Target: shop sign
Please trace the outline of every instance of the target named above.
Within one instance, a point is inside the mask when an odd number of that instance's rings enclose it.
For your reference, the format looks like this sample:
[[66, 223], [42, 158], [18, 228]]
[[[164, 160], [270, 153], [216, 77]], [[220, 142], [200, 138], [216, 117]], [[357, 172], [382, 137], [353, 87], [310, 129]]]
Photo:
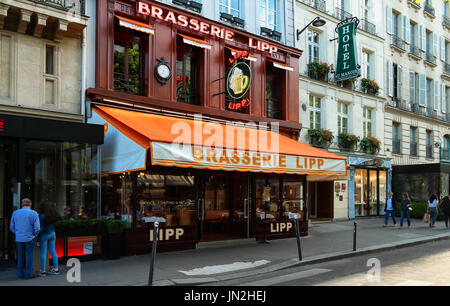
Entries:
[[337, 27], [339, 43], [337, 58], [337, 63], [336, 67], [335, 80], [337, 82], [359, 77], [361, 75], [361, 71], [358, 65], [357, 56], [357, 50], [355, 38], [356, 38], [357, 21], [353, 20], [352, 21], [345, 23]]
[[[183, 228], [160, 228], [158, 232], [159, 238], [158, 236], [158, 241], [176, 241], [180, 240], [183, 236], [185, 232]], [[153, 239], [153, 229], [151, 229], [150, 232], [150, 240], [152, 243]]]
[[[172, 11], [165, 11], [159, 7], [145, 2], [139, 1], [137, 4], [137, 13], [142, 15], [151, 17], [183, 27], [211, 36], [229, 41], [234, 41], [234, 37], [235, 33], [233, 31], [193, 18], [181, 14], [177, 14]], [[267, 52], [273, 54], [279, 51], [277, 47], [266, 42], [252, 39], [254, 38], [249, 38], [249, 47], [263, 52]]]
[[228, 95], [234, 100], [243, 98], [248, 91], [250, 87], [252, 76], [250, 67], [247, 63], [243, 62], [239, 62], [233, 65], [228, 74], [226, 84], [226, 90]]
[[[287, 233], [291, 231], [292, 228], [293, 230], [293, 223], [291, 222], [282, 222], [276, 223], [274, 222], [270, 224], [270, 233]], [[298, 220], [302, 220], [302, 217], [298, 219]]]

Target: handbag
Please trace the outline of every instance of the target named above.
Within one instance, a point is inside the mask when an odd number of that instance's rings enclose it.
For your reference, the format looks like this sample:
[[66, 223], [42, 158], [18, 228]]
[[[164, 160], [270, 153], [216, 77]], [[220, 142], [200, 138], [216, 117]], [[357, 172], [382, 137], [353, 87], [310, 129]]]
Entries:
[[424, 214], [423, 218], [423, 222], [425, 223], [429, 223], [430, 219], [430, 215], [428, 212]]

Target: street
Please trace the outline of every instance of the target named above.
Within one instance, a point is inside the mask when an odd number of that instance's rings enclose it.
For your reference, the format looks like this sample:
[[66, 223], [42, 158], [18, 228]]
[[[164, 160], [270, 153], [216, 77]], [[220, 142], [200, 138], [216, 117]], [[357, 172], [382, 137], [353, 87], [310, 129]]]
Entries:
[[[450, 284], [450, 244], [449, 240], [443, 240], [410, 247], [375, 253], [356, 257], [287, 269], [251, 277], [237, 279], [208, 285], [217, 286], [444, 286]], [[380, 265], [379, 282], [376, 278], [373, 264], [367, 264], [369, 260], [375, 262], [379, 260]]]

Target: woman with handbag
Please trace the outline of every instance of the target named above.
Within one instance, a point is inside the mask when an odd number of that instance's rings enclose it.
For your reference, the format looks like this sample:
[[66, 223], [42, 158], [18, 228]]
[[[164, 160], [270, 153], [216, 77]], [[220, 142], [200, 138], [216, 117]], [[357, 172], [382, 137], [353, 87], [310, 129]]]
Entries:
[[39, 215], [41, 230], [39, 241], [40, 245], [41, 276], [46, 276], [47, 274], [45, 264], [46, 266], [47, 246], [52, 258], [53, 266], [52, 270], [48, 274], [54, 275], [59, 274], [58, 261], [58, 257], [55, 248], [56, 235], [55, 232], [55, 224], [60, 218], [58, 214], [54, 205], [50, 201], [45, 201], [42, 207]]
[[432, 194], [428, 202], [428, 210], [430, 214], [430, 221], [429, 226], [431, 227], [435, 227], [435, 223], [438, 215], [438, 210], [439, 202], [436, 195], [434, 194]]
[[407, 193], [403, 193], [402, 198], [402, 200], [401, 205], [402, 203], [401, 216], [400, 225], [399, 229], [401, 229], [403, 226], [403, 222], [405, 217], [407, 218], [408, 228], [411, 228], [410, 214], [409, 211], [410, 210], [412, 205], [408, 195]]

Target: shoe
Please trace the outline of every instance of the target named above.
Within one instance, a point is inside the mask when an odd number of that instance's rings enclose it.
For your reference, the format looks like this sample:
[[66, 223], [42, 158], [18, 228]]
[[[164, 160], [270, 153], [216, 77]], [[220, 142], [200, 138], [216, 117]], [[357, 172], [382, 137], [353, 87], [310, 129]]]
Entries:
[[43, 277], [47, 276], [47, 272], [45, 271], [42, 272], [41, 271], [39, 275], [42, 277]]
[[398, 224], [393, 225], [397, 228], [398, 226]]
[[383, 227], [387, 227], [386, 223], [385, 225], [384, 223]]
[[59, 269], [57, 270], [53, 268], [48, 274], [51, 275], [56, 275], [60, 274]]

